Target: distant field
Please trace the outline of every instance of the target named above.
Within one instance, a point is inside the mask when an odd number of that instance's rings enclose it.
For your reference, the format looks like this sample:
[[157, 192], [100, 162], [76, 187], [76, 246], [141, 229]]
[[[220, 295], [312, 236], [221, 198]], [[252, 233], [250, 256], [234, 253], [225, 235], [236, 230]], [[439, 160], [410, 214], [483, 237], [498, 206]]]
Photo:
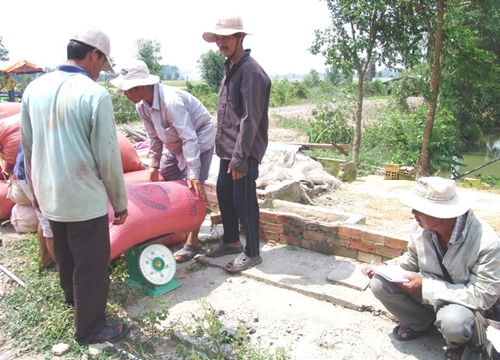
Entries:
[[[165, 80], [161, 83], [175, 87], [184, 88], [186, 88], [186, 80]], [[189, 80], [190, 83], [195, 86], [203, 82], [202, 80]]]

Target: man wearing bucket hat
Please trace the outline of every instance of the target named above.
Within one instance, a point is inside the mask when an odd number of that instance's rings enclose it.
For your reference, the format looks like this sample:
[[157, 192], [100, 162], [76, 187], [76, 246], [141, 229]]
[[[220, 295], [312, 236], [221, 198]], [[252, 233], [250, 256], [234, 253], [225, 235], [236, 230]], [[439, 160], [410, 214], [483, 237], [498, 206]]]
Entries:
[[75, 340], [81, 344], [120, 340], [128, 333], [127, 324], [107, 324], [105, 312], [110, 282], [109, 274], [110, 244], [108, 212], [108, 199], [114, 211], [114, 225], [122, 225], [127, 217], [127, 200], [111, 97], [107, 90], [96, 83], [101, 70], [112, 70], [109, 60], [110, 54], [110, 42], [108, 36], [98, 29], [92, 28], [79, 33], [70, 40], [67, 46], [67, 63], [57, 67], [56, 71], [44, 75], [29, 84], [24, 93], [22, 101], [20, 126], [22, 148], [24, 152], [26, 178], [34, 196], [33, 203], [49, 221], [53, 234], [54, 253], [66, 304], [74, 306]]
[[432, 324], [440, 331], [447, 343], [446, 356], [451, 359], [460, 359], [473, 333], [475, 322], [475, 310], [489, 311], [498, 300], [500, 292], [500, 242], [494, 230], [488, 225], [475, 216], [471, 209], [472, 199], [456, 193], [455, 181], [436, 177], [425, 177], [417, 180], [415, 191], [405, 192], [400, 197], [400, 201], [411, 208], [415, 219], [411, 229], [408, 251], [399, 257], [385, 262], [389, 265], [399, 265], [411, 274], [404, 276], [410, 280], [404, 283], [393, 283], [374, 273], [368, 265], [362, 271], [371, 278], [371, 288], [373, 293], [400, 322], [393, 330], [393, 336], [400, 341], [413, 340]]
[[[203, 33], [204, 40], [211, 43], [215, 42], [226, 59], [225, 66], [225, 75], [222, 81], [219, 96], [217, 119], [216, 153], [220, 159], [219, 171], [216, 189], [223, 227], [223, 242], [207, 250], [206, 255], [210, 257], [241, 253], [235, 260], [227, 264], [225, 268], [228, 272], [239, 272], [261, 263], [259, 236], [259, 210], [256, 191], [256, 180], [258, 176], [258, 166], [264, 156], [268, 143], [268, 112], [271, 82], [268, 76], [262, 68], [250, 55], [250, 50], [243, 50], [243, 39], [249, 32], [244, 29], [241, 17], [227, 17], [218, 20], [213, 30]], [[239, 220], [243, 226], [246, 234], [246, 243], [244, 251], [239, 236]]]
[[[136, 109], [145, 127], [149, 141], [149, 156], [150, 160], [149, 177], [150, 181], [158, 181], [160, 175], [167, 181], [186, 179], [188, 186], [196, 191], [198, 196], [204, 197], [203, 185], [208, 177], [213, 153], [215, 138], [215, 125], [210, 114], [199, 100], [188, 92], [161, 83], [158, 75], [150, 75], [147, 65], [142, 60], [136, 60], [121, 68], [118, 77], [110, 81], [114, 86], [124, 91], [124, 95], [136, 105]], [[192, 259], [201, 249], [198, 238], [199, 228], [189, 233], [186, 243], [183, 248], [174, 254], [177, 262], [181, 263]], [[162, 156], [162, 152], [164, 145], [168, 151]]]

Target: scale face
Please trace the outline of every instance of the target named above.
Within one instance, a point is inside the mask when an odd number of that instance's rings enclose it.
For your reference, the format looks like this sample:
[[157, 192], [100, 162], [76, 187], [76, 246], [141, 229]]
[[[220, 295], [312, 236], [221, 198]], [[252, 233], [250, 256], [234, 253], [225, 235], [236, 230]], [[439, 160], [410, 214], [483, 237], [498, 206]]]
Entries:
[[138, 264], [139, 270], [146, 281], [156, 286], [166, 284], [172, 280], [176, 271], [176, 262], [174, 257], [170, 250], [165, 246], [158, 244], [152, 244], [143, 249], [138, 258]]
[[159, 238], [155, 238], [138, 245], [131, 247], [127, 252], [127, 259], [129, 271], [129, 276], [124, 282], [130, 286], [137, 288], [150, 297], [155, 297], [181, 286], [180, 282], [174, 279], [176, 268], [176, 263], [175, 258], [171, 251], [165, 246], [155, 242]]

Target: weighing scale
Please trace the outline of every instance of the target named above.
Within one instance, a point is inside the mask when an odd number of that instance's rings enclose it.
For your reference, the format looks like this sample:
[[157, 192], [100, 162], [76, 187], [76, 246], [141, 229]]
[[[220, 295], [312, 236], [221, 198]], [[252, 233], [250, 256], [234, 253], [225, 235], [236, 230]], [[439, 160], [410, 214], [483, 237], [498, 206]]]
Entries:
[[127, 252], [127, 260], [129, 272], [129, 277], [124, 281], [127, 285], [137, 288], [150, 297], [157, 297], [165, 293], [173, 290], [181, 286], [180, 282], [174, 279], [176, 268], [176, 263], [175, 258], [169, 249], [165, 246], [160, 244], [160, 241], [172, 236], [172, 234], [165, 235], [150, 239], [132, 247]]

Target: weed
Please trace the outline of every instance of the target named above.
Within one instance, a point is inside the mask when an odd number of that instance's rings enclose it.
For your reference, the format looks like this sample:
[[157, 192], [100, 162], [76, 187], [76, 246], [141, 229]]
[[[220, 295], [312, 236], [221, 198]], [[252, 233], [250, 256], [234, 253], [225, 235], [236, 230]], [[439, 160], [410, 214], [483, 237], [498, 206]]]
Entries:
[[316, 343], [318, 347], [330, 350], [335, 348], [336, 344], [323, 339], [318, 339], [316, 342]]
[[190, 342], [195, 344], [193, 348], [189, 348], [184, 345], [179, 345], [176, 349], [176, 355], [180, 356], [187, 359], [224, 359], [229, 358], [239, 360], [262, 360], [266, 359], [281, 360], [289, 359], [288, 350], [281, 347], [277, 348], [272, 352], [268, 349], [262, 349], [260, 343], [252, 344], [243, 325], [239, 325], [236, 330], [226, 327], [223, 323], [220, 317], [220, 313], [213, 308], [206, 300], [199, 300], [200, 308], [200, 314], [191, 314], [192, 323], [188, 324], [181, 324], [181, 329], [192, 341]]
[[187, 271], [191, 272], [204, 271], [209, 267], [207, 265], [196, 261], [197, 262], [192, 263], [187, 269]]

